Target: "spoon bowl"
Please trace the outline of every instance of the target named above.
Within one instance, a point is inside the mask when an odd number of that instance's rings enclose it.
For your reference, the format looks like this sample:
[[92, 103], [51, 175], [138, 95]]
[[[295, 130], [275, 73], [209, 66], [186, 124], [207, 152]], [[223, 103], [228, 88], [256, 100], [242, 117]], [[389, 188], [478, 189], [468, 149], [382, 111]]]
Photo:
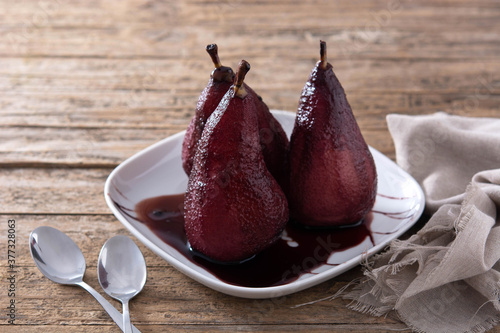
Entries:
[[[38, 269], [48, 278], [54, 282], [66, 285], [76, 285], [81, 287], [88, 291], [101, 305], [119, 327], [123, 330], [123, 316], [103, 297], [89, 285], [83, 281], [86, 266], [85, 259], [81, 251], [71, 238], [64, 233], [54, 228], [46, 226], [41, 226], [32, 231], [29, 238], [30, 253]], [[141, 333], [137, 328], [132, 327], [133, 333]]]
[[30, 237], [30, 250], [35, 263], [41, 272], [52, 281], [62, 284], [73, 284], [82, 281], [86, 267], [85, 259], [81, 251], [78, 247], [67, 235], [56, 229], [49, 227], [39, 227], [33, 231]]
[[147, 273], [145, 260], [140, 250], [134, 242], [127, 236], [118, 235], [109, 239], [103, 246], [100, 253], [98, 263], [98, 276], [99, 282], [103, 290], [110, 296], [122, 302], [123, 306], [123, 325], [126, 333], [130, 328], [130, 321], [128, 305], [129, 300], [138, 294], [143, 288], [146, 282]]

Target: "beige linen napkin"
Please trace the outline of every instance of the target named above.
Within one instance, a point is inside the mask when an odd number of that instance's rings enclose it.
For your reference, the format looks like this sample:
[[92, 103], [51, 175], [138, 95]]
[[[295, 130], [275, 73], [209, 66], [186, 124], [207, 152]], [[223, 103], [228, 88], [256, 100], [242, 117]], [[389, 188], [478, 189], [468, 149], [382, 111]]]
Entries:
[[345, 297], [354, 301], [349, 306], [356, 310], [382, 316], [393, 309], [411, 329], [420, 332], [483, 332], [493, 327], [500, 319], [500, 225], [497, 221], [497, 212], [500, 208], [500, 119], [470, 118], [437, 113], [432, 115], [420, 116], [391, 115], [387, 117], [388, 127], [394, 140], [398, 164], [410, 173], [422, 186], [426, 195], [426, 210], [433, 215], [427, 224], [407, 241], [393, 241], [387, 251], [372, 258], [366, 267], [364, 279]]

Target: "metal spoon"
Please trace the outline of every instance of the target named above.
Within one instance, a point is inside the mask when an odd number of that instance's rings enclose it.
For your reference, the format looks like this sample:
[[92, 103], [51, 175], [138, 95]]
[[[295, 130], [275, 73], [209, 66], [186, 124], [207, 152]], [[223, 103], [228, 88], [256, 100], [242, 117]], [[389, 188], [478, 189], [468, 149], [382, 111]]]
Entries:
[[129, 300], [139, 293], [144, 287], [146, 280], [146, 264], [143, 256], [140, 250], [134, 242], [127, 236], [118, 235], [109, 239], [103, 246], [100, 253], [98, 263], [98, 276], [99, 282], [104, 291], [110, 296], [122, 302], [123, 306], [123, 325], [125, 333], [131, 332], [131, 325], [128, 306]]
[[[81, 251], [75, 243], [64, 233], [54, 228], [46, 226], [42, 226], [37, 228], [31, 232], [29, 240], [31, 256], [39, 270], [49, 279], [57, 283], [68, 285], [76, 285], [81, 287], [88, 291], [101, 305], [119, 327], [123, 330], [123, 316], [109, 302], [90, 286], [83, 281], [84, 272], [86, 268], [85, 259]], [[133, 333], [141, 333], [138, 329], [133, 326]]]

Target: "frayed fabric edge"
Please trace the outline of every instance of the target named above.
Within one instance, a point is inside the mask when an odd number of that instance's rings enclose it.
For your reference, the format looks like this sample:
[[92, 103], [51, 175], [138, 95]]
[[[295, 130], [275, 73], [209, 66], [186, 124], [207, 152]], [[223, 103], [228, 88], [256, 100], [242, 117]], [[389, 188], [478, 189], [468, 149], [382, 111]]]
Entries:
[[379, 272], [385, 272], [391, 274], [389, 275], [394, 275], [396, 274], [408, 266], [410, 266], [417, 262], [420, 262], [419, 258], [415, 257], [414, 257], [401, 262], [396, 263], [392, 263], [379, 267], [375, 269], [371, 268], [364, 272], [365, 276], [369, 276], [375, 279], [375, 275]]
[[331, 301], [337, 298], [342, 297], [343, 297], [346, 292], [346, 290], [354, 285], [358, 285], [364, 277], [360, 277], [351, 281], [346, 285], [340, 288], [335, 294], [319, 299], [304, 303], [295, 305], [290, 308], [298, 308], [303, 306], [310, 305], [320, 302], [325, 301]]
[[467, 332], [474, 333], [483, 333], [494, 328], [500, 321], [500, 315], [499, 315], [494, 318], [490, 318], [486, 320], [486, 321], [471, 328], [472, 329]]
[[378, 317], [382, 316], [394, 309], [390, 306], [382, 306], [378, 307], [371, 305], [366, 304], [362, 302], [352, 299], [352, 301], [346, 306], [350, 309], [364, 314], [367, 314]]

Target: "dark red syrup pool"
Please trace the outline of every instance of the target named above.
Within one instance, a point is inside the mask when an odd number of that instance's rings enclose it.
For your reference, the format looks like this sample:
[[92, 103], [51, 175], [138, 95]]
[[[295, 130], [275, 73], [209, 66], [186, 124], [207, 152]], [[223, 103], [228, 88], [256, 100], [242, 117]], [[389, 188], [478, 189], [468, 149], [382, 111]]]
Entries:
[[201, 266], [222, 281], [234, 285], [248, 287], [269, 287], [287, 284], [297, 279], [303, 274], [310, 273], [316, 268], [322, 265], [336, 266], [343, 263], [334, 264], [326, 263], [332, 253], [346, 250], [359, 244], [368, 238], [373, 243], [372, 233], [370, 227], [373, 217], [373, 213], [369, 213], [363, 221], [355, 226], [343, 228], [315, 230], [308, 229], [289, 223], [284, 232], [284, 236], [271, 246], [251, 259], [241, 263], [228, 265], [212, 262], [190, 250], [184, 229], [183, 208], [184, 194], [153, 197], [146, 199], [138, 203], [134, 209], [136, 217], [132, 215], [132, 211], [114, 202], [120, 211], [126, 215], [144, 224], [163, 241], [174, 248], [182, 255], [195, 264]]

